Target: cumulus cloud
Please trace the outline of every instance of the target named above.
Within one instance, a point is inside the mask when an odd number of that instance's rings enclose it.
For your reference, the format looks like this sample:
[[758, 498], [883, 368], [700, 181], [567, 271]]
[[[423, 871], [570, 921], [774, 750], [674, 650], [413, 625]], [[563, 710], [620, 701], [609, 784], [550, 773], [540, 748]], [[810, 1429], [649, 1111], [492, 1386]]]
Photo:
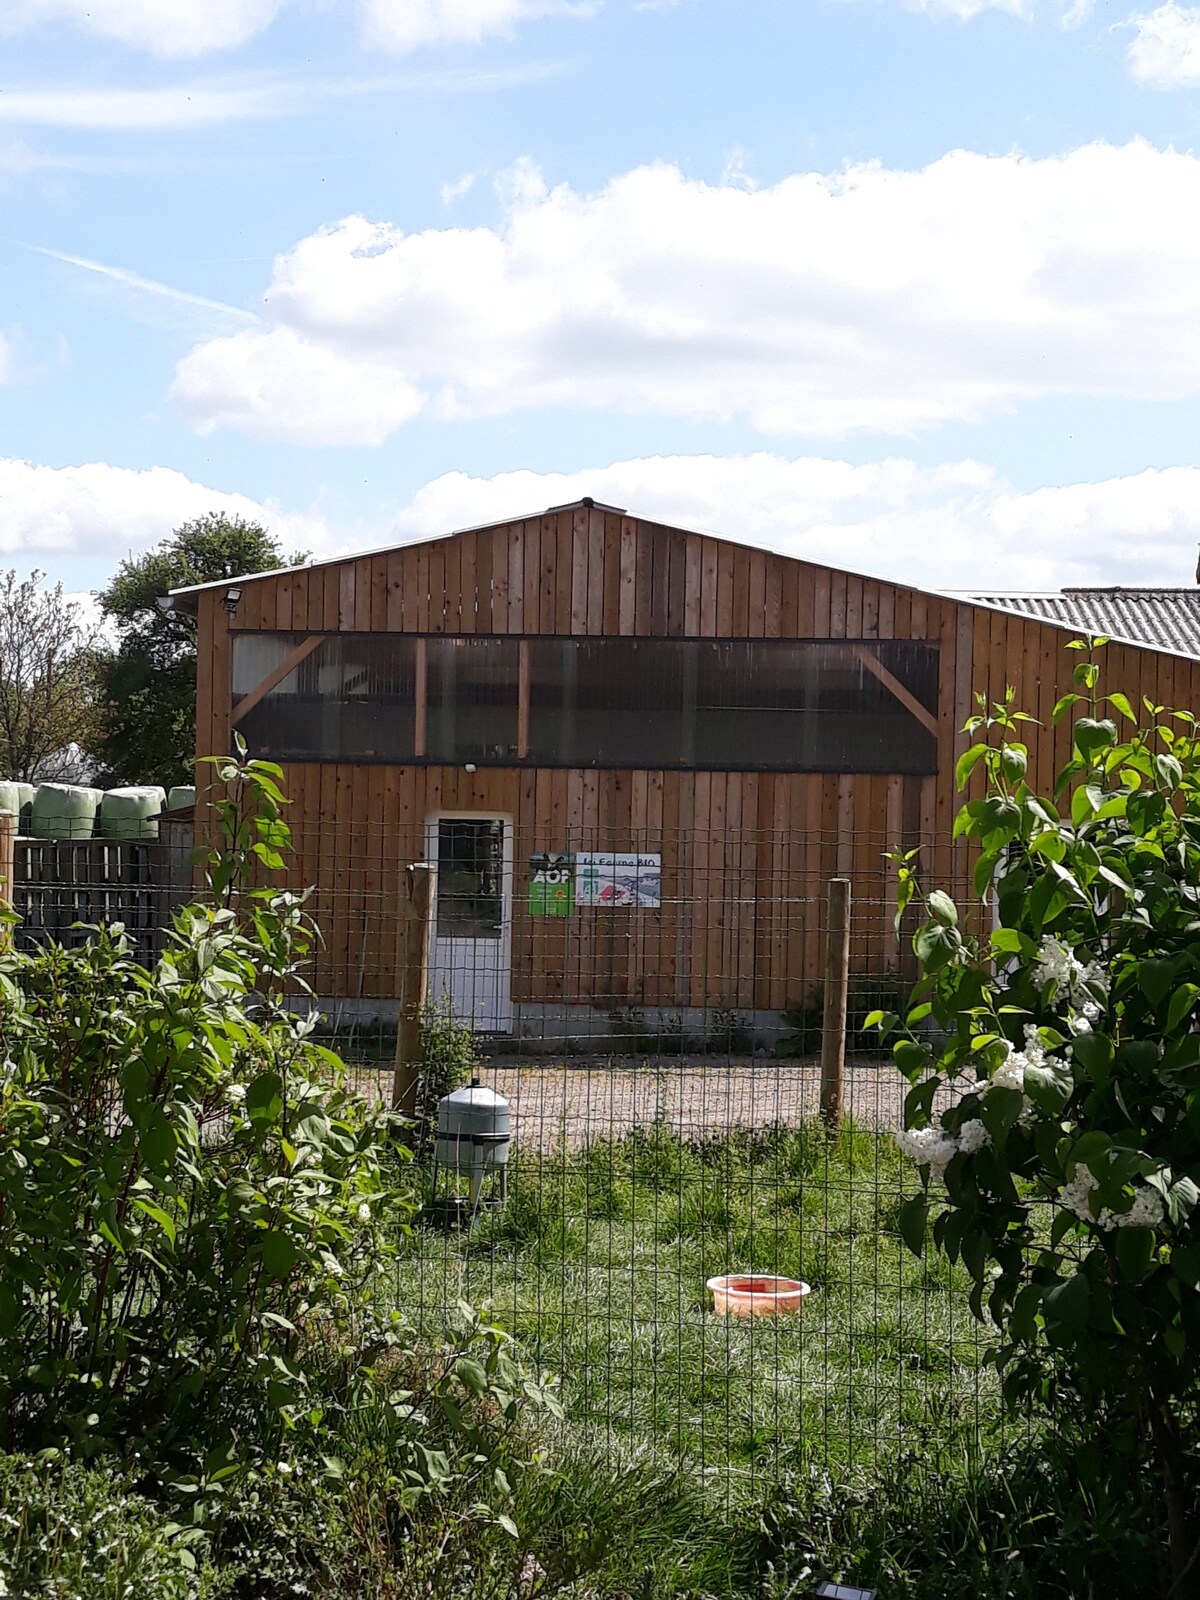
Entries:
[[152, 0], [5, 0], [0, 32], [15, 33], [43, 25], [73, 23], [88, 33], [164, 57], [191, 57], [243, 44], [270, 25], [286, 0], [186, 0], [183, 4]]
[[[265, 31], [292, 0], [5, 0], [0, 15], [0, 35], [20, 33], [37, 27], [71, 23], [90, 34], [166, 58], [191, 58], [239, 46]], [[343, 0], [345, 11], [358, 16], [366, 41], [400, 53], [442, 45], [476, 45], [493, 36], [508, 37], [524, 22], [554, 16], [590, 16], [600, 9], [603, 0], [357, 0], [356, 6]]]
[[1200, 159], [1137, 141], [1120, 148], [1098, 143], [1051, 160], [954, 152], [915, 172], [863, 164], [833, 176], [802, 172], [766, 189], [707, 185], [663, 164], [633, 169], [591, 195], [547, 186], [529, 166], [509, 176], [501, 226], [414, 232], [353, 216], [306, 238], [277, 260], [265, 301], [266, 330], [199, 345], [178, 366], [173, 394], [200, 429], [246, 425], [267, 436], [321, 443], [377, 442], [425, 403], [441, 418], [482, 418], [547, 406], [722, 419], [744, 417], [765, 433], [839, 437], [861, 429], [908, 436], [953, 419], [979, 419], [1028, 399], [1066, 393], [1166, 400], [1200, 393]]
[[402, 372], [371, 360], [366, 351], [352, 358], [329, 346], [306, 341], [286, 326], [264, 332], [233, 335], [204, 343], [189, 358], [172, 390], [193, 416], [201, 434], [226, 425], [261, 437], [282, 438], [299, 444], [378, 445], [423, 407], [423, 396]]
[[859, 466], [833, 459], [762, 452], [735, 457], [677, 456], [628, 460], [572, 474], [506, 473], [489, 479], [449, 473], [427, 483], [396, 518], [391, 532], [403, 540], [528, 513], [588, 495], [653, 519], [725, 535], [791, 555], [938, 589], [1043, 589], [1075, 584], [1191, 584], [1200, 534], [1200, 468], [1178, 467], [1090, 483], [1018, 492], [987, 466], [969, 459], [925, 468], [901, 456]]
[[1200, 86], [1200, 8], [1180, 7], [1174, 0], [1167, 1], [1152, 12], [1134, 16], [1131, 20], [1135, 35], [1128, 52], [1131, 73], [1136, 80], [1154, 88], [1165, 89]]
[[0, 551], [8, 561], [62, 568], [70, 557], [109, 557], [114, 561], [128, 553], [139, 554], [169, 534], [179, 523], [215, 510], [257, 521], [270, 529], [287, 549], [300, 548], [323, 554], [331, 552], [330, 534], [318, 513], [287, 511], [276, 504], [211, 489], [166, 466], [137, 471], [100, 463], [55, 468], [12, 458], [0, 458]]

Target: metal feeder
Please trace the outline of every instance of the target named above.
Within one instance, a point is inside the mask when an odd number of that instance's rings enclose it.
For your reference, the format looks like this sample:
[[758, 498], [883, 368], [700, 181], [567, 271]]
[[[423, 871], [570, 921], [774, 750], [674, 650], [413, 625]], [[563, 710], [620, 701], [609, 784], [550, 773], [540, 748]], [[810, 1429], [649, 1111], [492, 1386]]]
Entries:
[[[439, 1102], [432, 1171], [430, 1210], [435, 1215], [445, 1215], [448, 1224], [466, 1209], [469, 1226], [473, 1226], [483, 1205], [500, 1206], [507, 1200], [507, 1170], [511, 1141], [509, 1101], [474, 1078], [470, 1085], [446, 1095]], [[469, 1191], [465, 1208], [454, 1194], [438, 1197], [439, 1176], [444, 1173], [468, 1177]]]

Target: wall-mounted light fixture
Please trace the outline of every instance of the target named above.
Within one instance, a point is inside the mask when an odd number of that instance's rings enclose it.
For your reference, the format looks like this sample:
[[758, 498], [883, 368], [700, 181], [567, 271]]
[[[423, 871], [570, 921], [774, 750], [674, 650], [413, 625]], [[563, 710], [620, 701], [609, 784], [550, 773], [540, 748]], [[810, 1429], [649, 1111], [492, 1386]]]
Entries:
[[825, 1581], [821, 1583], [815, 1591], [815, 1596], [820, 1600], [876, 1600], [877, 1592], [876, 1588], [864, 1588]]
[[231, 618], [235, 615], [242, 596], [241, 588], [231, 588], [226, 591], [223, 603], [225, 609]]

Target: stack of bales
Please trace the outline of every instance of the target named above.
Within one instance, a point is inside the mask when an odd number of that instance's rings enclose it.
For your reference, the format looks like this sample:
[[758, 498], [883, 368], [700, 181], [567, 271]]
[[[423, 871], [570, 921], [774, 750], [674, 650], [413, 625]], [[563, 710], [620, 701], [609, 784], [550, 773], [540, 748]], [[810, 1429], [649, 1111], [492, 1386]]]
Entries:
[[0, 811], [10, 812], [18, 817], [17, 834], [24, 834], [28, 832], [35, 789], [33, 785], [9, 780], [0, 780]]
[[52, 782], [35, 785], [0, 779], [0, 811], [10, 811], [18, 817], [18, 835], [49, 840], [77, 840], [98, 837], [120, 841], [156, 840], [159, 835], [158, 818], [163, 811], [189, 808], [195, 805], [196, 793], [194, 786], [174, 786], [168, 795], [162, 787], [154, 785], [120, 787], [106, 791], [93, 787]]

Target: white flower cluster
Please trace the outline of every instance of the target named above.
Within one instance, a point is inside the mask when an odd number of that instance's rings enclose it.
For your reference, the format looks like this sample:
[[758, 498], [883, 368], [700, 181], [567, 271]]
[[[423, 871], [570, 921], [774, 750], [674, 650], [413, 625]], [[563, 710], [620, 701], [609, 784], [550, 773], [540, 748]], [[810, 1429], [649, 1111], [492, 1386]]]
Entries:
[[1092, 990], [1105, 987], [1103, 968], [1096, 962], [1081, 963], [1070, 947], [1054, 936], [1048, 935], [1043, 938], [1033, 973], [1035, 984], [1041, 989], [1053, 982], [1057, 993], [1065, 997], [1076, 1011], [1075, 1026], [1077, 1031], [1086, 1032], [1101, 1015], [1102, 1009]]
[[1098, 1181], [1088, 1167], [1080, 1163], [1076, 1165], [1075, 1177], [1061, 1188], [1058, 1202], [1081, 1219], [1105, 1231], [1128, 1227], [1158, 1228], [1165, 1219], [1166, 1209], [1162, 1196], [1155, 1189], [1144, 1185], [1138, 1189], [1128, 1213], [1115, 1213], [1106, 1207], [1094, 1216], [1089, 1197], [1098, 1187]]
[[944, 1129], [930, 1128], [895, 1131], [896, 1142], [902, 1153], [919, 1165], [928, 1165], [934, 1179], [941, 1179], [949, 1163], [958, 1152], [974, 1153], [990, 1143], [990, 1134], [980, 1119], [973, 1119], [964, 1123], [956, 1135]]
[[1038, 1068], [1044, 1065], [1047, 1053], [1041, 1042], [1037, 1027], [1027, 1023], [1024, 1032], [1025, 1046], [1023, 1051], [1016, 1051], [1009, 1045], [1009, 1054], [1003, 1063], [993, 1071], [988, 1087], [1013, 1088], [1023, 1093], [1023, 1104], [1018, 1120], [1022, 1126], [1027, 1127], [1036, 1120], [1036, 1109], [1030, 1097], [1024, 1093], [1025, 1072], [1028, 1067]]
[[229, 1105], [235, 1107], [245, 1103], [247, 1090], [245, 1085], [235, 1082], [231, 1082], [224, 1088], [224, 1098]]

